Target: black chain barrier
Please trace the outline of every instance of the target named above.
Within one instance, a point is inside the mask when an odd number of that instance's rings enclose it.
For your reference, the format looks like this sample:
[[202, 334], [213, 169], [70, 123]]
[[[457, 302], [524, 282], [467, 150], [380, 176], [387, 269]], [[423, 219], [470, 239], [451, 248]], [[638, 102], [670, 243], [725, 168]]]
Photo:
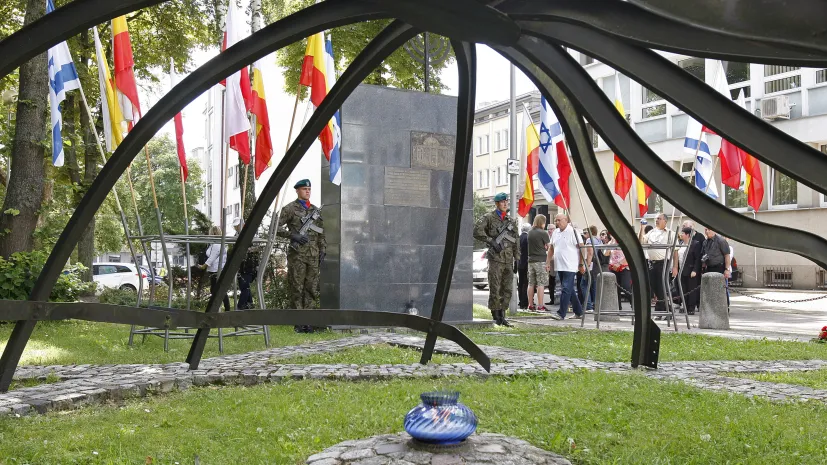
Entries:
[[727, 287], [728, 290], [740, 295], [750, 298], [765, 302], [787, 304], [802, 303], [820, 300], [827, 299], [827, 294], [815, 297], [808, 298], [795, 300], [789, 299], [771, 299], [763, 297], [759, 297], [754, 295], [749, 294], [736, 288]]

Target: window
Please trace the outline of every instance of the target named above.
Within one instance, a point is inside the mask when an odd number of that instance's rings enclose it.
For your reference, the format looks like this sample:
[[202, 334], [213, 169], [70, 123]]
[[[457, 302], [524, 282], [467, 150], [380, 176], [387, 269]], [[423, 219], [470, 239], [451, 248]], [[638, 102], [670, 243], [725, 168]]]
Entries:
[[694, 180], [695, 176], [694, 167], [694, 162], [684, 162], [681, 166], [681, 176], [689, 183], [694, 186]]
[[238, 188], [239, 188], [240, 183], [241, 173], [243, 169], [243, 165], [239, 164], [237, 168], [235, 170], [235, 174], [233, 182], [233, 187], [237, 189]]
[[112, 262], [116, 262], [116, 263], [121, 261], [121, 257], [118, 255], [110, 255], [108, 259], [108, 261]]
[[800, 67], [787, 66], [775, 65], [764, 65], [764, 75], [765, 77], [792, 72], [800, 70]]
[[485, 154], [489, 153], [489, 141], [490, 143], [489, 135], [485, 135], [481, 137], [481, 145], [480, 152], [481, 154]]
[[643, 119], [651, 118], [664, 115], [666, 114], [666, 104], [663, 98], [654, 92], [644, 87], [642, 90], [642, 102], [643, 106], [641, 115]]
[[749, 63], [723, 61], [722, 63], [726, 73], [727, 82], [730, 84], [734, 84], [742, 82], [746, 82], [750, 80], [750, 67]]
[[689, 58], [677, 62], [678, 66], [682, 68], [685, 71], [702, 81], [706, 80], [705, 79], [705, 60], [702, 58]]
[[120, 265], [119, 265], [115, 267], [118, 273], [130, 273], [133, 271], [128, 268], [128, 267]]
[[797, 205], [797, 182], [793, 179], [774, 169], [771, 172], [771, 205], [775, 207], [793, 207]]
[[233, 216], [234, 218], [238, 218], [239, 216], [239, 209], [240, 205], [239, 203], [235, 203], [233, 206]]
[[227, 174], [227, 179], [232, 179], [234, 172], [235, 167], [234, 166], [230, 166], [228, 169]]
[[478, 184], [478, 188], [485, 188], [489, 187], [489, 174], [488, 170], [482, 170], [478, 172], [478, 177], [479, 181]]
[[823, 83], [827, 82], [827, 69], [821, 69], [816, 72], [816, 83]]
[[647, 211], [647, 215], [653, 215], [658, 214], [663, 212], [663, 200], [660, 195], [653, 191], [650, 195], [647, 200], [648, 209]]
[[791, 76], [765, 82], [765, 94], [767, 94], [800, 88], [801, 82], [801, 75]]
[[508, 129], [504, 129], [495, 133], [495, 144], [496, 150], [504, 150], [508, 149], [509, 145], [509, 133]]
[[506, 185], [509, 183], [509, 176], [506, 171], [506, 167], [507, 166], [503, 165], [497, 168], [497, 186]]
[[[727, 207], [736, 209], [739, 208], [747, 208], [747, 195], [745, 191], [740, 189], [733, 189], [728, 186], [724, 186], [725, 196], [725, 204]], [[743, 181], [742, 186], [743, 188]]]
[[801, 82], [800, 67], [773, 65], [764, 65], [764, 78], [771, 77], [773, 79], [765, 80], [764, 85], [764, 92], [767, 94], [800, 88]]

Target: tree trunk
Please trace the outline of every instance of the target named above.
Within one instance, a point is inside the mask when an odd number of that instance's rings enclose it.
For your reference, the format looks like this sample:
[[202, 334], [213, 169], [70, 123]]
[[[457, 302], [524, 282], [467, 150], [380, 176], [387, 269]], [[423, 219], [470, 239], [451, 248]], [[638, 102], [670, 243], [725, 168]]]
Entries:
[[[242, 218], [246, 220], [249, 216], [256, 201], [255, 186], [255, 164], [254, 157], [259, 155], [255, 153], [255, 142], [256, 126], [253, 124], [250, 132], [251, 150], [251, 161], [245, 168], [243, 176], [246, 176], [247, 180], [246, 186], [241, 185], [246, 188], [244, 195], [245, 196], [244, 209], [241, 213]], [[261, 0], [251, 0], [250, 4], [251, 8], [251, 16], [252, 32], [254, 33], [261, 29], [262, 21], [261, 4]], [[244, 178], [242, 177], [239, 182], [244, 182]], [[254, 77], [250, 72], [250, 78]]]
[[[83, 135], [84, 165], [84, 175], [81, 185], [84, 194], [88, 191], [97, 174], [97, 165], [100, 156], [97, 149], [94, 135], [91, 130], [90, 118], [81, 101], [80, 112], [80, 131]], [[92, 282], [92, 264], [95, 254], [95, 218], [93, 217], [88, 226], [84, 231], [78, 244], [78, 261], [88, 269], [80, 276], [84, 282]], [[77, 68], [81, 82], [87, 83], [91, 82], [87, 65], [90, 54], [89, 34], [87, 30], [80, 34], [80, 50]]]
[[[17, 107], [16, 129], [13, 143], [11, 172], [6, 195], [0, 215], [0, 256], [7, 257], [16, 252], [32, 250], [34, 242], [34, 233], [38, 220], [44, 184], [44, 140], [47, 134], [46, 129], [48, 82], [46, 53], [44, 52], [21, 66], [19, 73], [19, 97]], [[25, 24], [30, 24], [44, 15], [46, 4], [41, 0], [27, 0]]]

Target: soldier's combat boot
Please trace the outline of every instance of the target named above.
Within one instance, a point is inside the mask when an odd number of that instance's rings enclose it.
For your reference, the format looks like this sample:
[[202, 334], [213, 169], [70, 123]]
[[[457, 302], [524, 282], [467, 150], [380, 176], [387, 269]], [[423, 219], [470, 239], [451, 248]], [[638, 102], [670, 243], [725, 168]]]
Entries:
[[496, 325], [501, 325], [499, 318], [499, 312], [495, 310], [491, 310], [492, 318], [492, 319]]
[[506, 320], [505, 316], [505, 312], [506, 311], [502, 310], [498, 312], [499, 318], [499, 323], [501, 326], [512, 327], [514, 326], [511, 323]]

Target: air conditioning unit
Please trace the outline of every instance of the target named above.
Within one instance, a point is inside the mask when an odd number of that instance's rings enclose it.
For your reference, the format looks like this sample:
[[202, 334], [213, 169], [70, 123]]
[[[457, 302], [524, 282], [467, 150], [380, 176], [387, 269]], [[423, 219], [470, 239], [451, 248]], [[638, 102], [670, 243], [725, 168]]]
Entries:
[[767, 97], [761, 100], [761, 112], [762, 118], [767, 120], [786, 119], [790, 119], [791, 106], [788, 95], [780, 95], [782, 96]]

